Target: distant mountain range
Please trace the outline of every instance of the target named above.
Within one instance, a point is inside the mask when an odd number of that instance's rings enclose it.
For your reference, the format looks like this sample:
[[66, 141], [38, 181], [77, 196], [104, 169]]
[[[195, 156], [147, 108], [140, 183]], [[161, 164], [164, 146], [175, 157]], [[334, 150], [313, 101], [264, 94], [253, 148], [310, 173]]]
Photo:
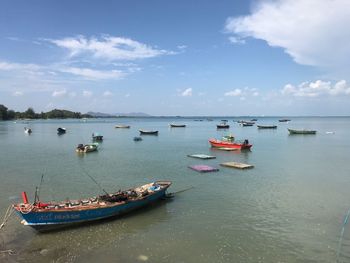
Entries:
[[116, 113], [112, 114], [97, 112], [88, 112], [87, 114], [92, 116], [95, 117], [121, 117], [119, 116], [126, 117], [150, 117], [151, 115], [144, 113], [140, 112], [122, 113]]

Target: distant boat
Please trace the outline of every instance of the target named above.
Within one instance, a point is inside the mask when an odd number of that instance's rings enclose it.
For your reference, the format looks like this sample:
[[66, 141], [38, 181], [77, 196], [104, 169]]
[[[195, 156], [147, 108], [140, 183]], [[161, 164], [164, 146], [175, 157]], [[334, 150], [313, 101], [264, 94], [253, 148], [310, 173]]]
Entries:
[[130, 126], [128, 125], [115, 125], [115, 128], [130, 128]]
[[22, 191], [23, 203], [14, 204], [13, 207], [18, 214], [23, 219], [22, 223], [39, 231], [43, 231], [61, 227], [69, 226], [112, 217], [121, 215], [163, 199], [166, 195], [166, 191], [171, 185], [171, 181], [157, 181], [137, 187], [112, 193], [108, 193], [94, 197], [77, 200], [69, 200], [58, 202], [51, 202], [45, 203], [40, 201], [37, 195], [33, 203], [29, 203], [26, 193]]
[[95, 141], [102, 141], [103, 140], [103, 136], [97, 133], [93, 133], [92, 136], [92, 140]]
[[289, 122], [291, 120], [289, 119], [280, 119], [279, 122]]
[[142, 141], [142, 138], [140, 137], [134, 137], [133, 140], [136, 141]]
[[257, 128], [260, 129], [276, 129], [277, 127], [277, 125], [257, 125]]
[[288, 130], [291, 135], [298, 134], [302, 134], [307, 135], [316, 134], [317, 131], [315, 130], [309, 130], [301, 129], [303, 130], [288, 129]]
[[154, 130], [139, 130], [141, 136], [142, 135], [158, 135], [158, 131]]
[[236, 142], [222, 141], [214, 139], [210, 139], [209, 142], [210, 143], [212, 147], [219, 148], [226, 148], [243, 149], [249, 149], [253, 146], [252, 145], [251, 143], [250, 145], [248, 140], [244, 140], [244, 142]]
[[254, 125], [254, 123], [248, 122], [242, 122], [241, 124], [243, 127], [252, 126]]
[[25, 127], [24, 130], [25, 133], [30, 134], [32, 133], [32, 130], [29, 128]]
[[79, 153], [87, 153], [97, 151], [98, 147], [98, 144], [96, 143], [92, 144], [85, 144], [87, 145], [79, 144], [76, 148], [76, 152]]
[[184, 124], [175, 124], [171, 123], [170, 126], [172, 128], [179, 128], [186, 127], [186, 125]]
[[258, 120], [256, 119], [251, 119], [252, 122], [256, 122]]
[[67, 133], [66, 132], [66, 128], [61, 128], [60, 126], [57, 130], [57, 132], [59, 135]]
[[228, 122], [225, 120], [224, 119], [221, 123], [216, 125], [217, 127], [217, 129], [226, 129], [230, 128], [230, 125], [226, 123]]

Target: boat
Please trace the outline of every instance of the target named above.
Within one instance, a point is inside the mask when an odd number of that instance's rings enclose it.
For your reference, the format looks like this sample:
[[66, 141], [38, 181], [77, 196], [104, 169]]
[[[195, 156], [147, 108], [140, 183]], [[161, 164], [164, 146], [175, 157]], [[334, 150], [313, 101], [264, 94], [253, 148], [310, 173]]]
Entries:
[[29, 128], [25, 127], [24, 130], [25, 133], [30, 134], [32, 133], [32, 130]]
[[315, 130], [309, 130], [301, 129], [303, 130], [288, 129], [289, 133], [290, 134], [292, 135], [297, 134], [302, 134], [307, 135], [316, 134], [317, 131]]
[[66, 128], [61, 128], [60, 126], [57, 130], [57, 132], [59, 135], [67, 133], [66, 132]]
[[234, 141], [236, 142], [222, 141], [215, 139], [209, 139], [209, 143], [210, 143], [212, 147], [217, 148], [226, 148], [243, 149], [250, 149], [252, 146], [252, 144], [249, 144], [249, 141], [247, 139], [242, 142]]
[[128, 125], [115, 125], [115, 128], [130, 128], [130, 126]]
[[171, 128], [179, 128], [186, 127], [186, 125], [184, 124], [176, 124], [170, 123], [172, 124], [169, 124]]
[[22, 219], [22, 224], [29, 226], [39, 231], [44, 231], [54, 228], [74, 225], [103, 219], [118, 216], [139, 208], [143, 207], [160, 200], [166, 197], [166, 191], [171, 185], [171, 181], [157, 181], [123, 191], [120, 190], [113, 193], [107, 193], [94, 197], [78, 200], [68, 200], [60, 202], [51, 202], [45, 203], [40, 201], [36, 192], [34, 203], [29, 203], [26, 193], [22, 192], [23, 203], [13, 204], [13, 208]]
[[227, 121], [223, 121], [219, 124], [215, 126], [217, 126], [217, 129], [227, 129], [231, 127], [229, 126], [231, 125], [227, 124]]
[[248, 122], [243, 122], [240, 124], [244, 127], [248, 127], [249, 125], [249, 127], [254, 125], [254, 123]]
[[141, 136], [142, 135], [158, 135], [158, 131], [154, 130], [155, 131], [151, 130], [139, 130]]
[[134, 137], [133, 140], [136, 141], [142, 141], [142, 138], [140, 137]]
[[252, 122], [256, 122], [258, 120], [254, 118], [255, 119], [251, 119]]
[[257, 125], [257, 128], [260, 129], [276, 129], [277, 127], [277, 125]]
[[98, 144], [96, 143], [92, 143], [94, 144], [85, 144], [87, 145], [82, 144], [78, 144], [78, 146], [76, 148], [76, 152], [79, 153], [86, 153], [93, 152], [98, 150]]
[[280, 119], [279, 122], [289, 122], [291, 120], [289, 119]]
[[103, 140], [103, 136], [97, 133], [93, 133], [92, 136], [92, 140], [95, 141], [102, 141]]

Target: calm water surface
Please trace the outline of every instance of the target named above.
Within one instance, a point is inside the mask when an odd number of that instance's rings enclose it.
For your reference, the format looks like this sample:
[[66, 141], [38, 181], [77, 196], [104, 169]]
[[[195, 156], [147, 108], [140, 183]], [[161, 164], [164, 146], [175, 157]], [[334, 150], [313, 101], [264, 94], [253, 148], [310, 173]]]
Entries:
[[[17, 252], [12, 256], [0, 254], [0, 262], [222, 262], [335, 262], [343, 219], [350, 206], [350, 149], [350, 118], [292, 118], [291, 123], [278, 123], [277, 118], [259, 118], [258, 124], [278, 124], [278, 130], [259, 130], [255, 127], [242, 127], [228, 118], [231, 129], [224, 131], [216, 130], [216, 125], [220, 120], [198, 122], [193, 119], [171, 119], [166, 118], [136, 119], [121, 119], [91, 120], [33, 121], [26, 123], [0, 122], [0, 217], [4, 215], [8, 205], [19, 201], [21, 191], [27, 191], [31, 199], [43, 173], [45, 175], [40, 198], [45, 201], [83, 198], [99, 194], [99, 189], [85, 173], [91, 174], [108, 192], [163, 179], [172, 180], [171, 192], [194, 186], [191, 190], [178, 194], [173, 200], [165, 201], [116, 219], [51, 233], [39, 234], [20, 224], [20, 218], [14, 215], [4, 229], [0, 230], [0, 250], [11, 249]], [[253, 145], [251, 152], [224, 152], [211, 149], [207, 140], [212, 137], [220, 138], [230, 132], [238, 139], [248, 139]], [[93, 131], [99, 131], [105, 137], [98, 152], [80, 156], [75, 153], [77, 143], [89, 143]], [[350, 262], [350, 231], [346, 226], [339, 262]], [[222, 161], [236, 161], [255, 165], [254, 169], [242, 171], [218, 166]], [[201, 174], [186, 168], [194, 164], [206, 164], [220, 168], [218, 173]], [[288, 136], [287, 127], [316, 129], [318, 133], [314, 136]], [[159, 136], [144, 136], [142, 142], [134, 142], [133, 137], [138, 135], [138, 128], [159, 130]], [[204, 161], [185, 157], [195, 153], [215, 155], [217, 159]], [[186, 123], [186, 128], [169, 128], [169, 122]], [[67, 134], [58, 137], [56, 130], [59, 126], [67, 128]], [[131, 125], [131, 129], [115, 129], [113, 125], [121, 123]], [[25, 126], [32, 128], [33, 132], [30, 136], [22, 131]], [[334, 130], [334, 135], [325, 133]]]

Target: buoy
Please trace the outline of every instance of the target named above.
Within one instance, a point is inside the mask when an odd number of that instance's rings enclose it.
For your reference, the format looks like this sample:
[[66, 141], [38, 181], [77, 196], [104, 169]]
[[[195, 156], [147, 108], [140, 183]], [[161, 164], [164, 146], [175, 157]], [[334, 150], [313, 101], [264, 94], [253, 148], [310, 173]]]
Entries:
[[26, 192], [22, 192], [22, 197], [24, 204], [28, 204], [28, 200]]

